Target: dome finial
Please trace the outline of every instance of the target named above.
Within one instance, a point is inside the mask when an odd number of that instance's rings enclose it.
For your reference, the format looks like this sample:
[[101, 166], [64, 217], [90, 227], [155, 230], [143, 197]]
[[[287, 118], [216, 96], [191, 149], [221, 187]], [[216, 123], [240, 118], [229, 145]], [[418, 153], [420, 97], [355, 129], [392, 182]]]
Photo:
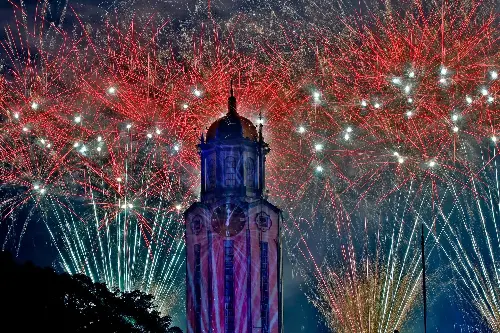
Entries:
[[235, 115], [237, 114], [236, 105], [236, 98], [234, 97], [233, 84], [233, 79], [231, 79], [230, 84], [230, 96], [228, 100], [228, 115]]

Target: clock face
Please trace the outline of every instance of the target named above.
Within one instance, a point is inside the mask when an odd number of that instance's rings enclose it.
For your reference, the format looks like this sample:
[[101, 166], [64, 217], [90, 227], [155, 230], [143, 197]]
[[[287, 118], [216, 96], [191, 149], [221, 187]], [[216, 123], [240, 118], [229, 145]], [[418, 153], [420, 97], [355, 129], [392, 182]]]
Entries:
[[213, 230], [223, 236], [227, 237], [231, 237], [236, 235], [242, 231], [245, 226], [246, 222], [246, 216], [244, 212], [240, 207], [236, 205], [231, 203], [227, 203], [220, 206], [215, 209], [212, 215], [212, 226]]

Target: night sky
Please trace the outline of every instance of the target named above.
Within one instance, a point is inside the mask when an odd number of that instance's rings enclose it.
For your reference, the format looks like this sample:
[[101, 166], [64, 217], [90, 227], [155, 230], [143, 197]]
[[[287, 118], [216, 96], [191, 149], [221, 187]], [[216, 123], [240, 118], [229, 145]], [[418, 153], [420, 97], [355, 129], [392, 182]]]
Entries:
[[[302, 289], [306, 287], [300, 277], [293, 273], [288, 257], [285, 263], [284, 288], [285, 332], [290, 333], [310, 332], [319, 333], [328, 331], [322, 323], [317, 312], [307, 300]], [[433, 290], [433, 300], [429, 306], [429, 317], [428, 332], [460, 332], [467, 331], [467, 325], [475, 322], [460, 310], [464, 305], [453, 296], [453, 285], [444, 284], [444, 286]], [[28, 225], [17, 255], [19, 261], [32, 261], [39, 266], [51, 266], [61, 268], [57, 265], [58, 257], [57, 250], [53, 247], [45, 225], [41, 219], [34, 218]], [[124, 6], [124, 2], [115, 3], [111, 1], [87, 0], [74, 4], [75, 10], [87, 20], [92, 21], [94, 17], [99, 17], [108, 10], [119, 9]], [[197, 1], [177, 1], [172, 0], [163, 2], [154, 9], [160, 12], [168, 13], [168, 16], [180, 22], [188, 17], [195, 11]], [[260, 2], [249, 0], [234, 1], [223, 0], [217, 1], [218, 15], [222, 17], [228, 17], [238, 11], [248, 11], [261, 6]], [[7, 24], [12, 20], [12, 9], [7, 0], [0, 0], [0, 21]], [[423, 327], [421, 312], [417, 312], [409, 322], [409, 332], [423, 331]], [[127, 1], [125, 6], [130, 6], [137, 12], [153, 10], [147, 3], [154, 3], [149, 1]], [[432, 264], [430, 269], [437, 268], [441, 265], [447, 265], [447, 261], [438, 254]], [[17, 248], [18, 237], [13, 237], [4, 246], [5, 251]], [[297, 15], [301, 13], [301, 4], [299, 0], [287, 1], [288, 5], [296, 3]], [[6, 227], [0, 225], [0, 239], [4, 239]], [[185, 324], [179, 316], [176, 323], [185, 330]], [[278, 12], [280, 8], [280, 2], [269, 4]], [[34, 0], [25, 1], [31, 10]], [[437, 279], [447, 280], [451, 278], [445, 274]], [[317, 253], [320, 262], [322, 253]], [[270, 202], [274, 201], [271, 193]]]

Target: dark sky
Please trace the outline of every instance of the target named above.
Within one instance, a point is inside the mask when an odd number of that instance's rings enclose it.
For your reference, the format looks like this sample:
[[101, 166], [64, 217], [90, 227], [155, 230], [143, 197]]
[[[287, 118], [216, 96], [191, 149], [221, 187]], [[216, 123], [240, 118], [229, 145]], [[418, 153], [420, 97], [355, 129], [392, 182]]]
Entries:
[[[305, 332], [314, 333], [327, 332], [326, 328], [320, 322], [317, 312], [307, 301], [300, 287], [300, 281], [297, 277], [293, 278], [289, 262], [286, 266], [284, 279], [285, 331], [289, 333], [298, 333]], [[52, 247], [45, 225], [41, 221], [30, 223], [23, 239], [19, 254], [19, 261], [30, 260], [41, 266], [52, 266], [57, 259], [57, 251]], [[450, 299], [450, 291], [442, 290], [437, 299], [430, 304], [429, 315], [429, 332], [461, 332], [465, 321], [462, 313], [458, 311], [457, 304]], [[108, 8], [113, 8], [115, 4], [111, 0], [106, 1], [94, 0], [80, 0], [79, 3], [73, 3], [79, 14], [92, 21], [92, 16], [99, 17]], [[188, 17], [190, 12], [194, 12], [197, 1], [192, 0], [184, 1], [172, 1], [163, 1], [155, 10], [166, 12], [172, 17], [182, 19]], [[219, 14], [223, 16], [238, 10], [247, 10], [254, 7], [260, 6], [259, 2], [250, 0], [243, 1], [239, 0], [232, 1], [226, 0], [214, 1], [219, 9]], [[12, 19], [12, 8], [7, 0], [0, 0], [0, 21], [6, 23]], [[131, 6], [137, 10], [149, 7], [144, 4], [150, 1], [128, 0], [126, 6]], [[411, 332], [423, 331], [420, 317], [416, 316], [412, 322]], [[30, 9], [37, 0], [29, 0], [25, 2]], [[272, 1], [267, 3], [279, 10], [279, 3]], [[293, 0], [288, 3], [295, 3], [300, 12], [300, 0]], [[0, 228], [0, 233], [5, 233], [5, 228]], [[118, 7], [123, 6], [123, 1], [118, 4]], [[184, 324], [176, 323], [184, 328]]]

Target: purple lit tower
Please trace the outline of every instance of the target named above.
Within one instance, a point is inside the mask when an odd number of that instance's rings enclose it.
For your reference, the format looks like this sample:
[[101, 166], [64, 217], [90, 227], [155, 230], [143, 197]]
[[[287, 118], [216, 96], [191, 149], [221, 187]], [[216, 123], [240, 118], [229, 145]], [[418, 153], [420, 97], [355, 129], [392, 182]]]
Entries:
[[201, 202], [194, 203], [185, 211], [187, 262], [187, 295], [186, 304], [188, 333], [282, 333], [282, 262], [280, 229], [281, 211], [265, 199], [265, 160], [270, 147], [263, 140], [261, 124], [258, 131], [252, 122], [236, 113], [236, 100], [231, 86], [227, 115], [213, 123], [207, 131], [206, 140], [202, 135], [199, 149], [201, 160]]

